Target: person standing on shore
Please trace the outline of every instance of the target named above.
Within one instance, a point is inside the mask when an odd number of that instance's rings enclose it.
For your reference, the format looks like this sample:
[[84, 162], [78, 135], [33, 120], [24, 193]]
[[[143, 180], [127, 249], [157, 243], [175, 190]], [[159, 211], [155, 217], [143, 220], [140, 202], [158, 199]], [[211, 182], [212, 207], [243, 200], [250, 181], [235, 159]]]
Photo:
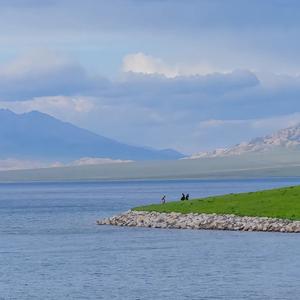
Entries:
[[185, 198], [187, 199], [185, 200], [189, 200], [189, 193], [187, 193]]
[[162, 195], [164, 196], [161, 198], [161, 203], [164, 204], [165, 204], [166, 200], [166, 195]]
[[182, 194], [181, 201], [187, 200], [186, 199], [185, 194], [183, 192]]

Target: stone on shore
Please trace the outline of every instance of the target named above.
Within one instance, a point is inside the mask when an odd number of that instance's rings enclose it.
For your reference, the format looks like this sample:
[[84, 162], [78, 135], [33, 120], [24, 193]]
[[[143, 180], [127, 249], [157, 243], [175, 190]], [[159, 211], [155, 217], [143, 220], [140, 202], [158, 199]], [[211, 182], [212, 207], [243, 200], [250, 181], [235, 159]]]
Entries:
[[181, 229], [231, 230], [240, 231], [260, 231], [277, 232], [300, 233], [300, 221], [296, 221], [281, 219], [262, 217], [244, 217], [233, 215], [201, 214], [189, 213], [191, 214], [171, 213], [148, 212], [142, 211], [131, 211], [131, 210], [119, 215], [97, 221], [97, 225], [134, 226], [139, 227]]

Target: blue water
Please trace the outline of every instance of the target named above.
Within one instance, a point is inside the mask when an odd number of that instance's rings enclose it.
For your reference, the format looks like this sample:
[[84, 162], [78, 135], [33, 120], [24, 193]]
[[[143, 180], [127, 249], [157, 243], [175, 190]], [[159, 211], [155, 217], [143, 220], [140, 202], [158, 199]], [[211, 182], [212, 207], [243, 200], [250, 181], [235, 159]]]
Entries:
[[162, 194], [166, 194], [168, 199], [178, 199], [182, 192], [188, 192], [194, 197], [255, 190], [280, 186], [299, 184], [300, 178], [284, 179], [245, 180], [235, 181], [200, 181], [196, 180], [104, 182], [82, 183], [50, 183], [0, 184], [0, 299], [227, 299], [300, 299], [300, 235], [295, 234], [178, 230], [169, 230], [99, 226], [95, 225], [95, 221], [99, 218], [127, 210], [133, 206], [159, 201]]

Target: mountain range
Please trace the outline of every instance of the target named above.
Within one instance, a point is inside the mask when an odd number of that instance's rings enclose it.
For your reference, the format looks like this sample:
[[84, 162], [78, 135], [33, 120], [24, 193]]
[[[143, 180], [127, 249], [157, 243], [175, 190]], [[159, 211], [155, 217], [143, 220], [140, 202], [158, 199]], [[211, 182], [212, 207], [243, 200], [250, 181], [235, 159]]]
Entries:
[[[198, 153], [186, 159], [176, 159], [183, 157], [180, 153], [170, 150], [156, 150], [126, 145], [79, 128], [71, 124], [62, 122], [45, 114], [34, 112], [19, 115], [11, 112], [0, 110], [0, 170], [6, 170], [5, 172], [0, 172], [0, 182], [23, 181], [83, 180], [119, 179], [164, 178], [240, 178], [280, 176], [300, 176], [300, 124], [295, 126], [280, 130], [270, 135], [239, 144], [228, 148], [207, 152]], [[49, 168], [50, 164], [41, 164], [37, 159], [52, 161], [57, 160], [62, 163], [53, 168]], [[8, 171], [7, 170], [26, 169], [28, 170]], [[152, 161], [160, 158], [164, 161]]]
[[[214, 172], [224, 172], [235, 164], [237, 169], [247, 169], [256, 166], [255, 168], [268, 168], [278, 164], [278, 167], [298, 165], [300, 161], [300, 124], [280, 130], [270, 135], [253, 139], [248, 142], [244, 142], [231, 147], [218, 149], [208, 152], [200, 152], [188, 157], [172, 149], [160, 150], [128, 145], [100, 135], [66, 122], [61, 121], [46, 114], [36, 111], [21, 114], [17, 114], [9, 110], [0, 110], [0, 170], [26, 169], [56, 166], [78, 166], [104, 164], [110, 165], [114, 162], [116, 170], [125, 162], [128, 167], [124, 167], [124, 171], [136, 166], [141, 167], [141, 172], [152, 166], [152, 162], [144, 168], [143, 164], [131, 165], [130, 161], [173, 160], [168, 164], [160, 162], [158, 166], [159, 170], [157, 175], [150, 175], [154, 177], [162, 173], [161, 168], [166, 168], [165, 172], [170, 169], [170, 174], [184, 172], [185, 176]], [[190, 165], [186, 163], [190, 159], [199, 159], [199, 163]], [[177, 160], [183, 158], [182, 164]]]
[[161, 160], [178, 159], [184, 156], [180, 153], [171, 149], [159, 150], [129, 145], [114, 140], [97, 134], [69, 123], [63, 122], [49, 115], [36, 111], [21, 114], [17, 114], [9, 110], [0, 109], [0, 160], [10, 159], [27, 160], [52, 161], [69, 162], [73, 160], [77, 160], [88, 157], [95, 158], [101, 158], [121, 160]]
[[289, 149], [300, 150], [300, 124], [280, 130], [270, 135], [262, 137], [255, 138], [248, 142], [244, 142], [228, 148], [220, 148], [213, 151], [207, 152], [200, 152], [193, 155], [187, 158], [193, 159], [215, 157], [219, 157], [241, 155], [249, 153], [262, 153], [270, 151], [279, 150], [283, 151]]

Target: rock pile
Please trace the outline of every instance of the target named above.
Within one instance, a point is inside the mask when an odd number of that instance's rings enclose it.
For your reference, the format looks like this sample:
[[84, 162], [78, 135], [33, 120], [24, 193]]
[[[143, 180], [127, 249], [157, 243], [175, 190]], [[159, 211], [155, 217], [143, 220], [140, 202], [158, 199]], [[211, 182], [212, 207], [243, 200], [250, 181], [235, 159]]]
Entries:
[[293, 221], [289, 220], [263, 217], [242, 217], [234, 215], [201, 214], [199, 214], [164, 213], [139, 211], [129, 211], [119, 215], [97, 221], [98, 225], [134, 226], [139, 227], [183, 229], [203, 229], [226, 230], [249, 231], [258, 231], [279, 232], [300, 233], [300, 221]]

